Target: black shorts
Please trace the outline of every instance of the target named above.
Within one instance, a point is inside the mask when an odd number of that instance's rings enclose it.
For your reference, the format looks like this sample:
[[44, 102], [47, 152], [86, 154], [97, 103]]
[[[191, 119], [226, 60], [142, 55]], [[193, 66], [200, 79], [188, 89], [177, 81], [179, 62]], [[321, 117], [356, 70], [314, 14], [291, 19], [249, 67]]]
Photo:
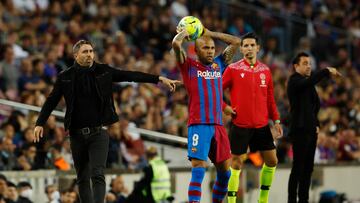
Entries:
[[231, 148], [231, 153], [235, 155], [239, 155], [247, 153], [247, 149], [249, 145], [250, 149], [251, 152], [259, 151], [263, 151], [275, 149], [276, 147], [275, 148], [273, 137], [269, 126], [268, 125], [264, 127], [260, 128], [242, 128], [237, 126], [233, 124], [231, 124], [229, 135], [230, 146]]

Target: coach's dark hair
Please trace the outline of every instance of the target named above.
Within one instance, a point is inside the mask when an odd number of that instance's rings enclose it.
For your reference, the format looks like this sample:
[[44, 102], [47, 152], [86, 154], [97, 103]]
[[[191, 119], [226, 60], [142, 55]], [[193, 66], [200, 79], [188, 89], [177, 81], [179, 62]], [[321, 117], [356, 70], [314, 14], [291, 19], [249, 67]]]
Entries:
[[73, 47], [73, 54], [77, 53], [82, 45], [87, 44], [91, 46], [92, 47], [94, 47], [92, 43], [90, 41], [84, 40], [80, 40], [76, 42]]
[[253, 32], [248, 32], [250, 33], [247, 33], [242, 36], [241, 37], [241, 42], [240, 46], [242, 46], [244, 38], [245, 39], [255, 39], [257, 45], [258, 43], [259, 45], [258, 41], [259, 43], [259, 39], [257, 35]]
[[301, 52], [299, 53], [293, 58], [292, 63], [293, 67], [295, 64], [299, 64], [301, 56], [302, 57], [309, 57], [309, 54], [308, 54], [304, 52]]

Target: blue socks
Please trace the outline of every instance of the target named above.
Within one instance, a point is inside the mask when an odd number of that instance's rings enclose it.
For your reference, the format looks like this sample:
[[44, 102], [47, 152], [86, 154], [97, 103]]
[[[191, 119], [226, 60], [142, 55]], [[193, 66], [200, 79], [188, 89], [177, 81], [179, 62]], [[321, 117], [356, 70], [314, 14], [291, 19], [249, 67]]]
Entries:
[[199, 203], [201, 198], [201, 186], [203, 179], [205, 175], [205, 168], [198, 167], [200, 168], [192, 168], [192, 175], [188, 190], [188, 195], [189, 203]]
[[229, 169], [228, 171], [224, 172], [219, 172], [218, 170], [216, 180], [213, 187], [212, 199], [213, 203], [221, 203], [222, 201], [225, 197], [227, 193], [228, 189], [228, 183], [230, 178], [231, 172]]

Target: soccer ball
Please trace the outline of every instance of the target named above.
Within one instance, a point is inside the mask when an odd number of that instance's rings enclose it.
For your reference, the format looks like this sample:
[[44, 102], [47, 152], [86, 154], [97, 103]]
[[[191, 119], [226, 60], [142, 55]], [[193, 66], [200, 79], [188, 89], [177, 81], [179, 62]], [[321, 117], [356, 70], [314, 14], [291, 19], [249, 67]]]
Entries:
[[204, 32], [204, 28], [200, 20], [197, 18], [193, 16], [184, 16], [180, 21], [178, 25], [180, 27], [184, 27], [187, 31], [189, 35], [191, 41], [195, 40], [200, 37], [203, 33]]

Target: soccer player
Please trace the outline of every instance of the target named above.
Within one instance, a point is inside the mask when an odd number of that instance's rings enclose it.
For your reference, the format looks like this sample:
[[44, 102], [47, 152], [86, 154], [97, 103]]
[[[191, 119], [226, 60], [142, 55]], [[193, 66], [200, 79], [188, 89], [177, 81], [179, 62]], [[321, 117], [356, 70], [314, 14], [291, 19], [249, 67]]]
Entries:
[[282, 130], [276, 105], [274, 100], [273, 91], [273, 84], [270, 70], [266, 65], [257, 60], [257, 54], [260, 49], [257, 36], [253, 33], [248, 33], [241, 37], [240, 50], [244, 58], [228, 66], [223, 75], [223, 90], [229, 88], [230, 92], [231, 107], [223, 103], [224, 112], [228, 115], [232, 115], [232, 120], [229, 135], [232, 156], [231, 173], [228, 190], [228, 203], [235, 203], [239, 184], [239, 177], [242, 164], [242, 156], [246, 154], [249, 145], [251, 151], [260, 151], [265, 163], [263, 165], [260, 177], [260, 188], [259, 203], [268, 203], [269, 191], [277, 163], [276, 151], [273, 141], [273, 137], [268, 124], [269, 118], [275, 122], [276, 136], [278, 138], [282, 136]]
[[[188, 156], [192, 166], [192, 175], [188, 192], [189, 203], [196, 203], [200, 202], [201, 196], [201, 186], [205, 173], [207, 156], [214, 163], [217, 170], [217, 174], [216, 181], [213, 188], [213, 194], [212, 198], [214, 203], [221, 202], [227, 193], [227, 186], [230, 175], [230, 149], [228, 137], [222, 122], [222, 112], [221, 108], [223, 95], [222, 90], [222, 73], [230, 62], [240, 42], [239, 38], [226, 34], [217, 32], [213, 32], [206, 29], [202, 37], [198, 38], [195, 42], [195, 48], [197, 60], [187, 57], [181, 47], [184, 40], [188, 39], [189, 35], [185, 29], [178, 28], [178, 33], [173, 40], [172, 45], [175, 52], [178, 65], [181, 71], [185, 87], [189, 96], [188, 144]], [[215, 54], [215, 45], [213, 39], [218, 39], [223, 41], [229, 45], [220, 55], [214, 58]]]

